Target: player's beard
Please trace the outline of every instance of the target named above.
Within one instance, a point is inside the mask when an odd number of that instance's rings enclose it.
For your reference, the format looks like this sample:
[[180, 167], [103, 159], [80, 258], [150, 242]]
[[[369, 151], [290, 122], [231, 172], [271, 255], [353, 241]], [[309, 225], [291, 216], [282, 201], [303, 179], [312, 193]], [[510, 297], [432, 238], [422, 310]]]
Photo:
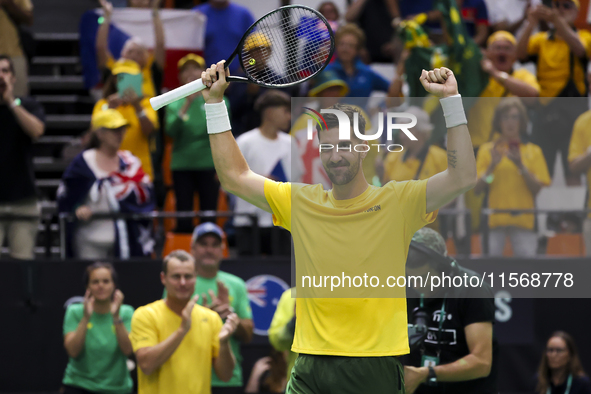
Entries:
[[360, 170], [361, 162], [361, 156], [359, 155], [357, 160], [352, 163], [347, 162], [344, 160], [342, 161], [347, 163], [347, 169], [343, 172], [338, 175], [334, 173], [332, 168], [323, 163], [324, 168], [329, 178], [333, 185], [345, 185], [351, 182]]

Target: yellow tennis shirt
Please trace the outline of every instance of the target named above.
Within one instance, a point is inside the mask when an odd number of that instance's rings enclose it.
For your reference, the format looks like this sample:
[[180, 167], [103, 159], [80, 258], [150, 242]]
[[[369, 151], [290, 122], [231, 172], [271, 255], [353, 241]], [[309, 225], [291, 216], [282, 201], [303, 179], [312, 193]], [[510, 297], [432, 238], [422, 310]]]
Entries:
[[[535, 209], [535, 200], [518, 168], [512, 160], [504, 156], [493, 171], [494, 179], [489, 186], [489, 207], [493, 209]], [[541, 148], [537, 145], [529, 143], [520, 145], [520, 151], [523, 164], [532, 175], [545, 186], [550, 185], [551, 181], [546, 163]], [[534, 214], [523, 214], [515, 215], [507, 213], [490, 214], [488, 227], [493, 228], [501, 226], [515, 226], [531, 230], [534, 226]], [[476, 161], [478, 177], [483, 177], [492, 161], [491, 151], [494, 147], [495, 142], [490, 142], [481, 146], [478, 152]], [[506, 152], [508, 148], [507, 144], [502, 144], [497, 148]]]
[[[282, 183], [266, 180], [264, 189], [266, 198], [273, 211], [274, 224], [290, 230], [293, 237], [296, 263], [296, 325], [293, 352], [308, 354], [361, 357], [402, 355], [409, 353], [405, 289], [397, 289], [402, 298], [390, 298], [394, 290], [386, 285], [388, 275], [395, 277], [404, 276], [406, 259], [411, 238], [416, 231], [436, 219], [437, 212], [426, 213], [426, 181], [389, 182], [381, 188], [370, 186], [359, 196], [345, 200], [336, 200], [330, 191], [323, 190], [321, 185], [309, 185]], [[351, 277], [365, 274], [379, 277], [378, 286], [342, 287], [332, 290], [329, 283], [328, 287], [311, 289], [302, 284], [304, 275], [331, 274], [335, 276], [347, 275]]]
[[[138, 394], [155, 394], [172, 393], [195, 394], [207, 394], [211, 392], [212, 359], [217, 357], [219, 352], [219, 335], [222, 325], [221, 319], [217, 313], [199, 305], [195, 305], [191, 316], [192, 320], [191, 328], [170, 358], [158, 369], [150, 375], [145, 375], [138, 366]], [[134, 352], [141, 348], [154, 346], [162, 342], [180, 328], [182, 318], [167, 307], [165, 300], [159, 300], [137, 309], [132, 318], [131, 326], [130, 339]]]
[[[574, 124], [572, 136], [570, 142], [568, 158], [569, 163], [575, 159], [586, 154], [590, 146], [591, 148], [591, 128], [588, 126], [591, 125], [591, 111], [586, 111], [578, 117]], [[588, 186], [591, 190], [591, 167], [586, 173]], [[589, 193], [589, 199], [586, 207], [591, 207], [591, 193]], [[587, 216], [591, 217], [591, 213]]]

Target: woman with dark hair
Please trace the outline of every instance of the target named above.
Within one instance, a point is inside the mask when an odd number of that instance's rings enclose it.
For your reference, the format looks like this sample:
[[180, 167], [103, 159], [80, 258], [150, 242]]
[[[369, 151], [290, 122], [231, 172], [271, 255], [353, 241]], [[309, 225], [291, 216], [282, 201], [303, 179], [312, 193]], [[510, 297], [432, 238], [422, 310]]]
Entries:
[[121, 145], [127, 130], [128, 121], [115, 109], [107, 109], [93, 115], [90, 147], [74, 158], [64, 173], [58, 192], [58, 200], [59, 212], [76, 214], [77, 221], [66, 223], [66, 256], [84, 259], [101, 259], [109, 257], [129, 258], [150, 255], [152, 248], [151, 229], [149, 220], [139, 220], [107, 219], [91, 220], [94, 214], [119, 212], [126, 213], [135, 213], [150, 212], [154, 206], [153, 188], [148, 175], [144, 173], [140, 160], [130, 152], [121, 150]]
[[547, 343], [538, 371], [536, 391], [537, 394], [591, 394], [591, 382], [584, 372], [573, 338], [567, 333], [563, 331], [557, 331], [552, 334]]
[[131, 319], [134, 311], [131, 306], [123, 304], [124, 295], [117, 287], [117, 275], [112, 265], [108, 263], [96, 262], [87, 267], [84, 276], [86, 291], [83, 304], [77, 303], [67, 307], [63, 326], [64, 338], [64, 346], [69, 356], [69, 361], [63, 379], [63, 394], [77, 394], [100, 393], [125, 394], [132, 392], [133, 383], [127, 365], [127, 357], [134, 353], [128, 336], [131, 326]]
[[[494, 141], [482, 144], [478, 152], [476, 162], [479, 179], [474, 189], [474, 194], [478, 195], [488, 190], [488, 204], [490, 209], [535, 209], [535, 198], [541, 188], [550, 184], [550, 177], [541, 148], [537, 145], [524, 141], [528, 123], [527, 111], [518, 97], [510, 97], [502, 100], [496, 108], [493, 120], [493, 130], [499, 132], [500, 136]], [[534, 230], [534, 214], [495, 213], [489, 216], [489, 254], [495, 256], [502, 256], [505, 245], [506, 237], [510, 238], [513, 254], [522, 257], [535, 255], [537, 248], [537, 236]]]

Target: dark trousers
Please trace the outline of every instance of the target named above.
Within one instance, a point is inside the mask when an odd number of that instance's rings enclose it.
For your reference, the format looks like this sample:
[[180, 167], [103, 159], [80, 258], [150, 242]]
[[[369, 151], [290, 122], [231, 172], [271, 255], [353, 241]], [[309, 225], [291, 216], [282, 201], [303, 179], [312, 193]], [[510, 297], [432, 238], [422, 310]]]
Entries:
[[[216, 178], [216, 173], [214, 169], [209, 170], [186, 170], [172, 172], [176, 202], [176, 211], [191, 211], [196, 210], [194, 206], [194, 193], [197, 192], [199, 196], [200, 211], [211, 210], [216, 211], [220, 185]], [[176, 232], [183, 233], [192, 233], [193, 229], [192, 218], [177, 219], [177, 225]], [[215, 218], [203, 219], [201, 221], [215, 221]]]
[[[291, 234], [285, 229], [277, 227], [259, 227], [260, 241], [258, 254], [287, 256], [291, 255]], [[239, 256], [250, 256], [255, 255], [256, 235], [253, 227], [250, 226], [246, 227], [236, 227], [236, 244]]]

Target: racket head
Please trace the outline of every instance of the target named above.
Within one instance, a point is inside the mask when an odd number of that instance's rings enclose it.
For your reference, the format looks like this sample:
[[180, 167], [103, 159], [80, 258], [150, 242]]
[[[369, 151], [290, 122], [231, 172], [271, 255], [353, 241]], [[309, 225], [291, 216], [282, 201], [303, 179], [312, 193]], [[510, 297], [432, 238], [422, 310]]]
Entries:
[[[266, 14], [253, 24], [244, 35], [235, 52], [247, 79], [251, 82], [265, 87], [276, 88], [290, 87], [312, 78], [323, 70], [329, 63], [334, 53], [335, 43], [334, 33], [330, 25], [323, 15], [310, 7], [299, 5], [292, 5], [279, 8]], [[230, 81], [237, 77], [229, 77]]]

